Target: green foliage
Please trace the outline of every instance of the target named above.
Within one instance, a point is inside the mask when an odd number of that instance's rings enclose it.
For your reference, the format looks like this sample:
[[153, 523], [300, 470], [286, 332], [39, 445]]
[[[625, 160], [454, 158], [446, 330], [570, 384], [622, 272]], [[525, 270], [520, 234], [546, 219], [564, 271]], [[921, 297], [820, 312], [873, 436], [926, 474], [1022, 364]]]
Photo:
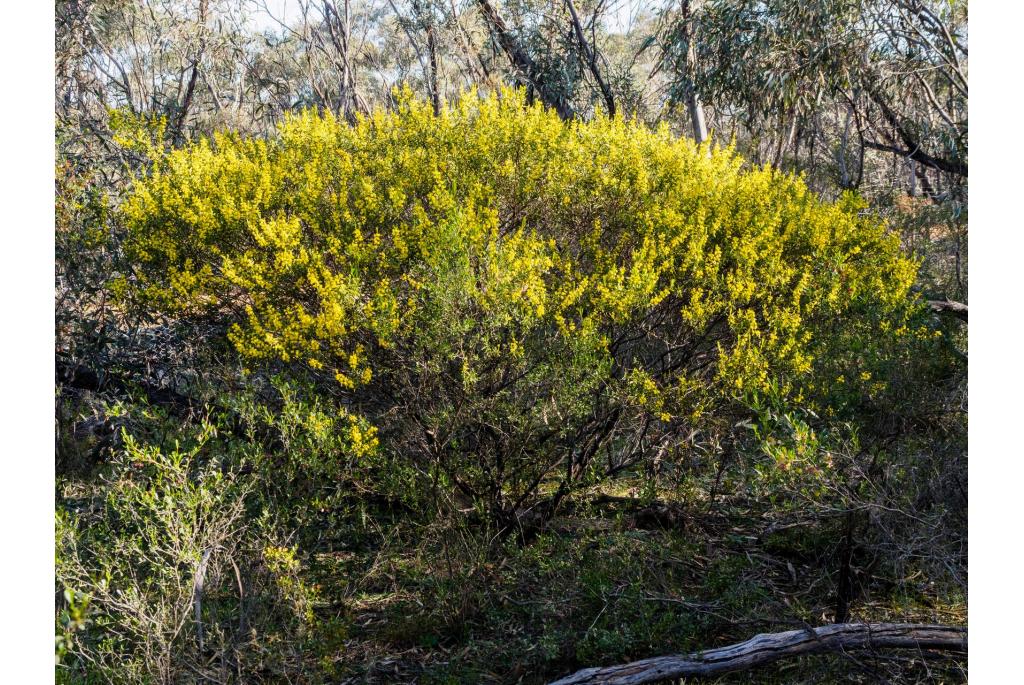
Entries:
[[[578, 668], [712, 647], [833, 617], [842, 594], [854, 621], [966, 622], [966, 325], [924, 313], [917, 298], [966, 300], [967, 23], [965, 2], [882, 0], [693, 0], [639, 13], [617, 34], [610, 4], [576, 2], [586, 39], [569, 30], [567, 7], [533, 0], [506, 0], [489, 18], [480, 3], [373, 6], [315, 2], [286, 28], [267, 28], [246, 1], [57, 3], [56, 257], [57, 431], [55, 650], [58, 683], [547, 682]], [[965, 681], [964, 663], [867, 656], [807, 658], [725, 679], [729, 682]], [[716, 141], [700, 148], [675, 136], [700, 100]], [[528, 83], [527, 91], [449, 97], [473, 81], [489, 92], [500, 83]], [[604, 116], [603, 77], [616, 108], [667, 128]], [[396, 77], [440, 104], [441, 112], [391, 88]], [[566, 121], [531, 104], [537, 99], [557, 108]], [[806, 176], [757, 167], [763, 159]]]
[[213, 427], [205, 424], [189, 441], [190, 447], [167, 450], [138, 442], [128, 434], [107, 470], [104, 486], [90, 501], [64, 497], [57, 510], [56, 582], [65, 599], [58, 609], [57, 646], [58, 672], [67, 682], [177, 682], [194, 676], [251, 681], [259, 674], [314, 673], [319, 646], [333, 648], [336, 643], [319, 635], [320, 626], [335, 625], [329, 620], [323, 623], [313, 610], [318, 592], [302, 580], [295, 550], [283, 547], [269, 516], [252, 510], [255, 480], [233, 470], [224, 471], [210, 453], [216, 446]]
[[109, 340], [110, 321], [106, 318], [108, 287], [116, 261], [116, 246], [107, 230], [110, 217], [110, 197], [92, 171], [77, 169], [68, 160], [61, 160], [55, 170], [55, 204], [56, 302], [55, 333], [59, 354], [71, 358], [98, 354]]
[[[814, 198], [800, 179], [768, 169], [741, 170], [741, 161], [730, 149], [710, 149], [619, 118], [570, 123], [508, 91], [482, 100], [471, 94], [439, 117], [407, 95], [397, 112], [360, 119], [354, 126], [308, 113], [290, 118], [269, 142], [221, 134], [168, 154], [137, 184], [122, 211], [131, 232], [129, 252], [144, 274], [129, 292], [140, 304], [177, 317], [216, 316], [230, 323], [229, 339], [251, 366], [277, 364], [345, 401], [353, 450], [403, 455], [425, 487], [471, 501], [506, 524], [533, 500], [541, 482], [561, 472], [559, 491], [639, 462], [646, 446], [665, 444], [686, 427], [706, 427], [765, 393], [784, 403], [842, 411], [843, 384], [870, 373], [884, 346], [906, 332], [914, 267], [899, 251], [897, 240], [850, 195], [831, 205]], [[599, 470], [592, 459], [605, 446], [619, 454]]]
[[60, 665], [63, 659], [74, 650], [75, 646], [76, 635], [84, 631], [88, 626], [89, 597], [82, 593], [65, 589], [63, 595], [64, 607], [58, 611], [55, 655], [57, 664]]
[[857, 77], [850, 72], [858, 68], [857, 49], [864, 47], [863, 27], [858, 23], [864, 10], [861, 3], [848, 0], [818, 0], [814, 2], [794, 2], [779, 0], [757, 3], [746, 0], [721, 0], [702, 7], [699, 16], [698, 39], [702, 68], [698, 72], [699, 92], [706, 101], [724, 105], [728, 103], [743, 104], [742, 115], [757, 124], [758, 120], [794, 113], [805, 114], [820, 103], [820, 94], [848, 88]]
[[[824, 179], [823, 188], [858, 188], [866, 177], [878, 178], [897, 154], [901, 164], [892, 164], [893, 176], [911, 154], [923, 165], [917, 169], [949, 173], [947, 192], [935, 193], [925, 178], [921, 183], [939, 203], [966, 199], [968, 118], [967, 111], [967, 5], [937, 0], [909, 3], [898, 0], [716, 0], [682, 4], [693, 9], [693, 28], [686, 32], [685, 11], [665, 9], [664, 54], [672, 73], [669, 91], [675, 100], [683, 100], [691, 87], [718, 115], [724, 131], [728, 125], [745, 127], [752, 153], [762, 160], [761, 143], [776, 148], [769, 158], [778, 166], [791, 154], [796, 166], [816, 175], [815, 143], [821, 139], [834, 148], [825, 160], [831, 170]], [[809, 156], [800, 161], [799, 143], [789, 152], [795, 136], [809, 143]], [[905, 192], [905, 181], [898, 177], [883, 185]], [[880, 159], [864, 159], [866, 146], [885, 154]], [[873, 139], [892, 143], [880, 147]], [[850, 142], [857, 136], [860, 151]], [[878, 206], [892, 206], [883, 199]]]

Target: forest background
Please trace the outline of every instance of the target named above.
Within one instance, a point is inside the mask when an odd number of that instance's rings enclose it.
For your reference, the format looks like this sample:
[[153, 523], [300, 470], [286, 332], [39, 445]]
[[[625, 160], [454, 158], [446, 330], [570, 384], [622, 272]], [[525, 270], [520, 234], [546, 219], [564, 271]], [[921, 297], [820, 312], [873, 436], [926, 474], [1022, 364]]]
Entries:
[[[512, 52], [503, 47], [500, 34], [491, 29], [477, 33], [469, 32], [470, 37], [481, 38], [481, 44], [489, 50], [467, 43], [477, 49], [469, 52], [457, 44], [454, 35], [434, 39], [438, 66], [435, 78], [431, 72], [430, 50], [426, 36], [428, 24], [455, 31], [459, 26], [421, 19], [417, 22], [409, 18], [418, 11], [411, 6], [382, 13], [405, 19], [391, 24], [391, 34], [382, 31], [377, 53], [351, 71], [345, 64], [346, 59], [330, 54], [330, 32], [313, 39], [323, 41], [319, 48], [324, 61], [318, 64], [307, 61], [305, 76], [299, 59], [283, 57], [275, 66], [287, 72], [289, 68], [297, 83], [291, 86], [299, 99], [310, 98], [344, 118], [347, 111], [357, 111], [361, 108], [394, 107], [389, 88], [395, 83], [408, 82], [420, 99], [430, 103], [437, 95], [442, 102], [453, 102], [466, 85], [477, 85], [491, 90], [503, 84], [533, 84], [532, 98], [576, 118], [590, 119], [598, 108], [606, 110], [611, 100], [620, 112], [637, 113], [648, 123], [666, 122], [679, 134], [691, 136], [702, 132], [694, 124], [692, 93], [700, 93], [699, 104], [704, 111], [705, 125], [717, 138], [724, 129], [736, 137], [738, 149], [751, 166], [766, 163], [807, 173], [807, 182], [816, 193], [832, 198], [843, 185], [859, 181], [861, 194], [871, 202], [873, 210], [897, 221], [889, 225], [900, 225], [905, 245], [918, 239], [913, 230], [927, 230], [934, 225], [931, 220], [938, 217], [956, 227], [956, 211], [951, 209], [944, 193], [950, 196], [957, 194], [959, 170], [949, 164], [966, 158], [966, 147], [961, 153], [956, 150], [957, 131], [955, 126], [949, 131], [940, 130], [949, 126], [940, 113], [934, 113], [935, 120], [927, 125], [915, 120], [913, 131], [937, 136], [929, 146], [920, 145], [927, 156], [922, 158], [927, 169], [923, 176], [909, 166], [900, 169], [891, 162], [894, 156], [907, 165], [907, 155], [901, 156], [881, 147], [896, 148], [900, 138], [899, 126], [886, 119], [885, 109], [892, 107], [884, 98], [874, 98], [864, 90], [857, 93], [864, 101], [855, 100], [854, 105], [864, 105], [864, 122], [871, 121], [875, 127], [875, 137], [865, 137], [864, 162], [861, 166], [859, 148], [852, 156], [857, 162], [846, 171], [849, 176], [844, 177], [843, 160], [825, 151], [835, 152], [847, 132], [848, 139], [858, 139], [856, 115], [845, 117], [837, 115], [823, 117], [817, 99], [827, 99], [816, 91], [820, 80], [810, 89], [816, 102], [801, 103], [802, 91], [809, 81], [801, 81], [808, 73], [798, 74], [794, 77], [796, 100], [782, 98], [772, 111], [766, 105], [772, 102], [756, 89], [763, 88], [764, 61], [743, 73], [719, 73], [713, 68], [702, 70], [701, 65], [713, 64], [712, 54], [690, 55], [688, 50], [679, 48], [680, 31], [687, 28], [676, 14], [674, 27], [666, 29], [664, 25], [671, 17], [650, 15], [648, 22], [660, 21], [655, 31], [648, 26], [618, 35], [600, 30], [609, 24], [608, 20], [595, 21], [582, 41], [573, 29], [571, 19], [552, 12], [543, 20], [528, 21], [508, 8], [501, 8], [510, 15], [502, 18], [513, 26], [511, 32], [531, 49], [523, 51], [531, 61], [516, 65]], [[267, 101], [257, 105], [255, 100], [243, 119], [228, 121], [225, 117], [238, 117], [239, 106], [232, 113], [217, 104], [219, 86], [208, 87], [202, 93], [204, 72], [215, 73], [214, 62], [200, 69], [190, 69], [197, 54], [204, 55], [203, 59], [214, 60], [215, 49], [236, 50], [237, 55], [245, 54], [251, 46], [237, 45], [212, 30], [207, 40], [200, 40], [200, 33], [182, 26], [170, 27], [171, 35], [188, 35], [187, 46], [173, 56], [178, 61], [174, 67], [184, 76], [178, 98], [170, 97], [165, 93], [131, 93], [139, 99], [138, 111], [156, 111], [173, 114], [188, 111], [179, 128], [173, 115], [168, 117], [172, 145], [176, 135], [188, 140], [216, 129], [248, 130], [252, 134], [261, 135], [268, 131], [280, 116]], [[966, 264], [966, 246], [943, 244], [938, 250], [934, 238], [911, 247], [924, 258], [924, 279], [916, 286], [930, 299], [955, 299], [966, 301], [965, 268], [957, 279], [957, 251], [962, 264]], [[629, 67], [637, 67], [635, 63], [615, 59], [621, 55], [632, 60], [637, 52], [643, 56], [657, 47], [675, 60], [667, 74], [663, 73], [670, 61], [664, 54], [658, 54], [643, 72], [646, 77], [655, 70], [655, 79], [628, 78]], [[926, 89], [918, 87], [915, 101], [901, 101], [900, 115], [924, 115], [931, 103]], [[634, 504], [621, 503], [626, 510], [611, 514], [621, 520], [614, 534], [625, 534], [645, 528], [636, 521], [639, 512], [627, 510]], [[102, 85], [110, 90], [93, 102], [112, 101], [124, 106], [129, 100], [116, 93], [117, 74], [111, 70], [112, 80]], [[87, 118], [83, 115], [107, 116], [109, 110], [87, 112], [88, 108], [76, 106], [74, 126], [88, 131]], [[834, 551], [822, 551], [814, 562], [807, 562], [809, 570], [820, 562], [826, 577], [835, 571], [823, 569], [836, 560]], [[779, 59], [785, 46], [773, 45], [773, 49], [753, 57], [770, 60]], [[588, 624], [607, 601], [608, 591], [598, 588], [596, 611], [589, 614]], [[186, 109], [183, 105], [193, 71], [197, 75], [191, 103]], [[917, 197], [926, 200], [923, 207], [901, 205], [900, 197]], [[663, 496], [645, 500], [642, 506], [647, 506], [651, 501], [669, 506], [685, 506]], [[639, 598], [631, 597], [620, 605], [613, 603], [605, 612], [628, 611], [629, 603]], [[324, 78], [325, 85], [316, 83], [315, 69], [334, 70], [329, 78]], [[479, 70], [477, 75], [491, 73], [495, 80], [480, 79], [478, 83], [467, 76], [475, 68]], [[355, 79], [355, 86], [346, 94], [344, 88], [330, 89], [346, 79]], [[635, 647], [613, 646], [624, 657], [636, 656]], [[724, 631], [719, 636], [747, 637], [752, 631]], [[476, 65], [468, 61], [465, 66], [459, 66], [460, 55], [467, 57], [478, 52]], [[595, 16], [594, 7], [581, 11], [584, 25]], [[61, 131], [61, 98], [57, 96], [55, 103], [58, 113], [56, 130]], [[416, 649], [431, 649], [420, 644], [417, 637], [399, 636], [398, 641], [409, 639], [416, 643]], [[834, 592], [822, 594], [824, 605], [834, 605]], [[715, 23], [706, 19], [705, 35], [714, 35]], [[61, 50], [58, 43], [56, 75], [60, 83]], [[638, 50], [651, 35], [657, 37], [650, 48]], [[826, 82], [825, 92], [839, 99], [839, 89], [828, 91], [833, 85]], [[531, 62], [537, 70], [523, 79], [524, 71]], [[916, 83], [911, 71], [893, 70]], [[240, 85], [225, 73], [223, 84]], [[777, 113], [776, 121], [768, 123], [767, 110]], [[732, 621], [745, 620], [745, 616], [734, 614], [726, 617]], [[223, 31], [230, 22], [210, 22]], [[902, 84], [893, 92], [914, 93]], [[61, 140], [58, 139], [57, 167], [61, 162]], [[790, 66], [783, 60], [778, 69], [784, 74]], [[762, 569], [745, 569], [739, 574], [750, 572], [755, 577]], [[726, 85], [722, 90], [715, 90], [716, 78]], [[655, 548], [670, 538], [659, 538], [652, 543]], [[598, 519], [607, 518], [608, 512], [602, 511], [595, 514]], [[866, 539], [862, 544], [867, 548], [878, 541]], [[166, 40], [157, 44], [174, 47], [174, 41]], [[950, 319], [951, 330], [960, 330], [957, 323]], [[665, 649], [645, 653], [656, 653], [672, 651], [667, 644]], [[609, 585], [613, 590], [619, 586], [613, 579]], [[311, 74], [315, 77], [303, 83], [302, 78]], [[803, 124], [804, 106], [807, 113], [807, 125]], [[830, 144], [822, 142], [830, 135], [834, 137]], [[83, 136], [77, 136], [74, 145], [82, 142]], [[618, 493], [604, 493], [605, 496], [619, 497]], [[966, 242], [966, 224], [961, 227]], [[754, 614], [761, 612], [765, 607], [756, 607]], [[588, 53], [596, 55], [594, 60], [588, 60]], [[729, 558], [718, 560], [728, 566]], [[85, 166], [103, 168], [91, 162]], [[723, 489], [717, 496], [728, 497]], [[713, 597], [710, 602], [720, 601], [722, 597]], [[867, 79], [868, 74], [862, 73], [857, 77]], [[712, 469], [712, 480], [717, 474], [717, 469]], [[934, 164], [945, 165], [945, 169], [936, 168]], [[630, 36], [638, 41], [629, 45]], [[717, 49], [722, 49], [722, 43], [715, 42]], [[124, 169], [124, 158], [117, 162]], [[801, 576], [805, 570], [797, 563]], [[294, 107], [297, 102], [294, 98], [289, 106]], [[711, 630], [725, 630], [722, 625]], [[709, 646], [705, 641], [696, 646]], [[857, 109], [846, 102], [851, 111]], [[108, 121], [98, 128], [110, 126]], [[887, 132], [878, 129], [890, 126]], [[927, 183], [931, 190], [922, 190]], [[966, 193], [965, 178], [962, 192]], [[424, 32], [422, 39], [416, 31]], [[752, 103], [760, 103], [760, 110]], [[863, 178], [855, 178], [859, 171]], [[685, 641], [676, 644], [694, 644]]]

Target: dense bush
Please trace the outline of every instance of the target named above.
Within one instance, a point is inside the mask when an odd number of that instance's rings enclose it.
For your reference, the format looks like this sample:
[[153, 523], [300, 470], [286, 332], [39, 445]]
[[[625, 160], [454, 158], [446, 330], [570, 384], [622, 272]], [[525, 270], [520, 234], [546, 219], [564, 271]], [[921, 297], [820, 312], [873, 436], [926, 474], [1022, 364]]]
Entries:
[[337, 427], [350, 451], [402, 473], [397, 494], [420, 493], [446, 509], [474, 507], [504, 531], [549, 512], [571, 489], [632, 467], [670, 461], [698, 440], [719, 440], [741, 418], [766, 405], [839, 415], [886, 392], [886, 366], [900, 340], [918, 335], [909, 290], [916, 270], [884, 227], [850, 194], [833, 204], [818, 200], [798, 178], [766, 168], [747, 170], [731, 149], [703, 146], [619, 118], [567, 123], [538, 106], [526, 106], [522, 93], [507, 91], [483, 100], [471, 94], [439, 116], [407, 96], [395, 113], [380, 112], [353, 125], [310, 113], [289, 118], [270, 141], [221, 134], [159, 157], [122, 206], [130, 256], [139, 272], [114, 287], [123, 300], [173, 318], [215, 320], [249, 367], [281, 370], [341, 406]]

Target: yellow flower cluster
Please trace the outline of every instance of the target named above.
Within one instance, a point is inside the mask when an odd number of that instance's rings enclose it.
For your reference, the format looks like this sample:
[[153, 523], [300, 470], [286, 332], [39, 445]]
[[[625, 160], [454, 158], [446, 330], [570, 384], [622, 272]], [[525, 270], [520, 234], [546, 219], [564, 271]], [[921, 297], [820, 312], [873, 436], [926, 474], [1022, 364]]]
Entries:
[[[541, 329], [588, 350], [614, 356], [614, 341], [626, 327], [647, 332], [654, 314], [675, 322], [660, 339], [669, 351], [694, 340], [713, 340], [714, 365], [701, 368], [702, 387], [740, 395], [778, 383], [787, 393], [809, 374], [828, 346], [822, 342], [848, 313], [902, 306], [916, 270], [880, 222], [864, 215], [862, 202], [851, 194], [832, 204], [818, 200], [800, 179], [768, 168], [746, 169], [731, 148], [711, 149], [620, 117], [568, 123], [539, 106], [528, 106], [521, 91], [504, 90], [482, 99], [472, 92], [439, 115], [406, 93], [395, 112], [379, 111], [353, 125], [309, 112], [293, 116], [267, 141], [221, 134], [166, 154], [137, 185], [121, 209], [133, 236], [128, 247], [145, 274], [136, 294], [170, 314], [219, 313], [233, 321], [229, 338], [244, 357], [300, 362], [329, 372], [349, 390], [373, 382], [375, 352], [413, 338], [429, 346], [428, 330], [439, 318], [469, 332], [471, 320], [489, 322], [475, 348], [516, 361], [529, 354], [526, 336]], [[695, 380], [682, 365], [675, 376], [660, 376], [656, 382], [697, 405]], [[657, 393], [635, 386], [660, 417], [677, 411]], [[371, 444], [374, 434], [358, 432], [352, 444]], [[461, 381], [474, 383], [473, 365], [465, 363]]]
[[287, 601], [293, 605], [293, 610], [305, 625], [310, 626], [315, 622], [314, 605], [319, 598], [318, 589], [303, 582], [299, 576], [301, 565], [296, 555], [298, 549], [278, 546], [266, 546], [263, 551], [263, 559], [275, 582], [278, 589]]

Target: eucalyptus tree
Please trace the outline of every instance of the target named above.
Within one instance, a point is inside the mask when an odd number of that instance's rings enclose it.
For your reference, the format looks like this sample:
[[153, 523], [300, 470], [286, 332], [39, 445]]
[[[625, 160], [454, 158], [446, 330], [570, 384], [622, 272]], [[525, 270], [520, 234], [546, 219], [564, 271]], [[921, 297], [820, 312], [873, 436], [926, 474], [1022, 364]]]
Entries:
[[[779, 165], [789, 159], [799, 163], [802, 151], [809, 166], [826, 150], [840, 187], [859, 187], [864, 181], [865, 155], [869, 151], [900, 159], [898, 176], [932, 196], [963, 194], [967, 176], [967, 46], [966, 3], [928, 0], [712, 0], [699, 4], [686, 1], [663, 12], [664, 23], [660, 36], [663, 56], [673, 75], [670, 93], [681, 103], [695, 93], [710, 106], [713, 126], [724, 132], [746, 134], [753, 157]], [[911, 167], [913, 182], [904, 172]]]

